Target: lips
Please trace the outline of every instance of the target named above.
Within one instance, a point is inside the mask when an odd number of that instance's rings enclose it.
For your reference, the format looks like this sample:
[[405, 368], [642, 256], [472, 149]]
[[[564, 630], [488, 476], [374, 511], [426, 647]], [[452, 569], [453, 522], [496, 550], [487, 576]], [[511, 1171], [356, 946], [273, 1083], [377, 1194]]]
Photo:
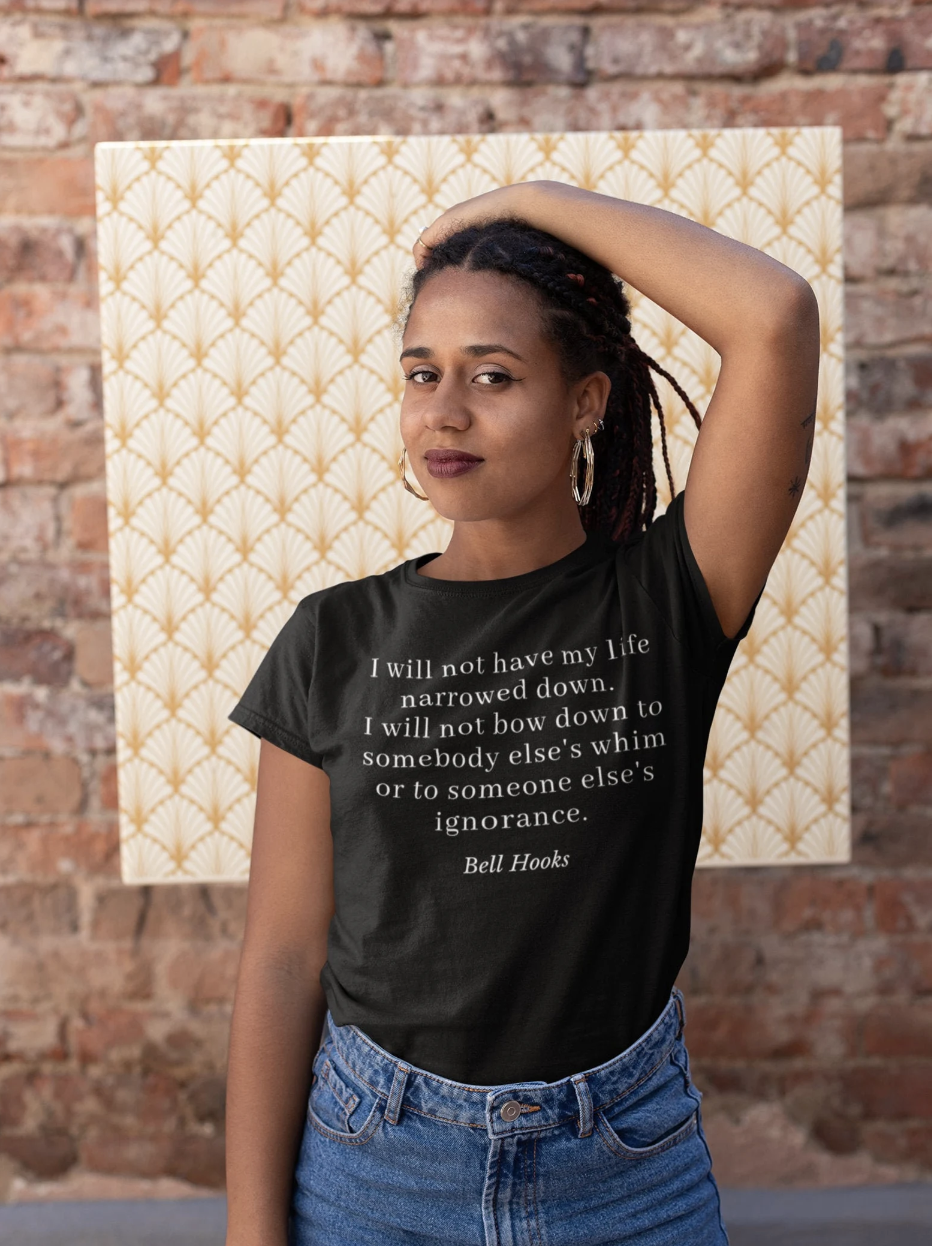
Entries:
[[458, 476], [476, 468], [484, 459], [466, 452], [450, 448], [434, 448], [425, 453], [429, 475], [439, 478]]
[[478, 456], [473, 455], [468, 452], [458, 450], [451, 448], [438, 448], [425, 451], [425, 458], [430, 462], [447, 462], [452, 461], [479, 462], [483, 460]]

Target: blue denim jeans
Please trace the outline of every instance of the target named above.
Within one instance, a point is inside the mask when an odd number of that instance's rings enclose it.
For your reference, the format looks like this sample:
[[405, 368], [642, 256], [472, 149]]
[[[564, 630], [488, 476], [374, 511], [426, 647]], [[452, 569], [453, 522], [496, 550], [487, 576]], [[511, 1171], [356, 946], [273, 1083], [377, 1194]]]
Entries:
[[693, 1086], [683, 1034], [685, 1010], [677, 988], [655, 1024], [630, 1047], [601, 1065], [554, 1082], [528, 1081], [492, 1086], [469, 1085], [440, 1077], [394, 1057], [354, 1025], [335, 1026], [328, 1010], [321, 1044], [315, 1056], [304, 1132], [294, 1178], [287, 1246], [659, 1246], [728, 1246], [701, 1120], [699, 1091]]

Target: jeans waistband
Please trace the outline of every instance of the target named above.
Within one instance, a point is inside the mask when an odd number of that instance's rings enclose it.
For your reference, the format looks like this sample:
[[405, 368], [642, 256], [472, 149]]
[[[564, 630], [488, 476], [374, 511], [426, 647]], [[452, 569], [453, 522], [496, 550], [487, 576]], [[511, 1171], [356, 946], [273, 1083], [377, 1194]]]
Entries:
[[[397, 1125], [403, 1109], [459, 1125], [485, 1129], [491, 1138], [546, 1130], [575, 1119], [581, 1137], [592, 1133], [594, 1111], [636, 1089], [669, 1055], [686, 1025], [683, 995], [675, 986], [666, 1007], [652, 1026], [628, 1048], [602, 1064], [553, 1082], [515, 1082], [491, 1086], [472, 1085], [451, 1080], [423, 1070], [390, 1054], [355, 1025], [336, 1026], [328, 1008], [325, 1026], [338, 1056], [354, 1074], [386, 1101], [385, 1120]], [[319, 1052], [314, 1061], [315, 1072], [321, 1057]]]

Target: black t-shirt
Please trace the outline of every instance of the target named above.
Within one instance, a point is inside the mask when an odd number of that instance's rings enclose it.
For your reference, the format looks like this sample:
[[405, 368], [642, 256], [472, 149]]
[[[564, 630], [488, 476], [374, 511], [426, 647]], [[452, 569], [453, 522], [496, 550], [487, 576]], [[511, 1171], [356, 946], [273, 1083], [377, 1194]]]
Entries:
[[760, 595], [736, 637], [726, 638], [686, 537], [681, 492], [643, 534], [622, 545], [597, 532], [559, 561], [525, 574], [485, 581], [448, 581], [417, 574], [434, 553], [408, 560], [383, 573], [327, 587], [304, 598], [276, 638], [230, 718], [326, 772], [330, 779], [335, 905], [321, 981], [336, 1024], [354, 1023], [395, 1056], [448, 1079], [485, 1085], [522, 1080], [552, 1081], [602, 1063], [637, 1040], [662, 1011], [689, 946], [691, 883], [702, 829], [704, 757], [715, 705], [739, 641], [750, 627]]

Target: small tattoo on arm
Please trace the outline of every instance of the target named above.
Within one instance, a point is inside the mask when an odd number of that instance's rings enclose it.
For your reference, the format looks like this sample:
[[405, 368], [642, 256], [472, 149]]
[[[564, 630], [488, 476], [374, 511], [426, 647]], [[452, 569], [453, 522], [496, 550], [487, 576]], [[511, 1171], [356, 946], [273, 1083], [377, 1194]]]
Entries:
[[806, 427], [813, 422], [815, 415], [815, 407], [812, 412], [801, 422], [801, 427]]
[[788, 491], [791, 496], [795, 496], [800, 492], [802, 487], [799, 476], [796, 476], [791, 483]]

